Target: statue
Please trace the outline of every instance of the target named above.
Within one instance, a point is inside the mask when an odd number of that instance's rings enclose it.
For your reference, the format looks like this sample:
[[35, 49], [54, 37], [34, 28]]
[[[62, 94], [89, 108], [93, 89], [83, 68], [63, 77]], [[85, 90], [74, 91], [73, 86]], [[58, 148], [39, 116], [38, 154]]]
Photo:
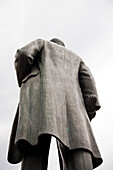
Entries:
[[49, 41], [38, 39], [18, 50], [15, 56], [15, 66], [19, 87], [21, 87], [20, 92], [20, 99], [17, 110], [12, 129], [8, 154], [8, 161], [13, 164], [18, 163], [22, 161], [21, 170], [47, 170], [49, 149], [52, 135], [56, 138], [58, 150], [60, 166], [60, 170], [85, 170], [83, 169], [91, 170], [97, 167], [103, 162], [90, 125], [91, 120], [96, 116], [96, 111], [100, 109], [100, 106], [94, 79], [89, 69], [85, 64], [80, 57], [65, 47], [64, 43], [60, 39], [55, 38]]

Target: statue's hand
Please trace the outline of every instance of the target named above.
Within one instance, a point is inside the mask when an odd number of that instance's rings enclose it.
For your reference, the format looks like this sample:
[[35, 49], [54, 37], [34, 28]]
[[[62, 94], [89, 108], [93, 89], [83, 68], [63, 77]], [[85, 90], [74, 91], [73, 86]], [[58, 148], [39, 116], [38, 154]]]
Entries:
[[96, 115], [96, 111], [92, 112], [88, 112], [88, 116], [90, 120], [91, 121]]
[[33, 59], [32, 56], [30, 56], [24, 52], [20, 51], [17, 51], [17, 53], [15, 57], [16, 58], [15, 61], [14, 65], [15, 63], [15, 67], [17, 75], [17, 76], [19, 87], [21, 86], [21, 83], [24, 78], [31, 72], [31, 68], [33, 63]]
[[88, 116], [90, 120], [91, 121], [96, 115], [96, 107], [97, 97], [96, 96], [92, 94], [93, 95], [87, 96], [85, 98], [85, 104], [86, 110], [88, 114]]
[[85, 103], [86, 109], [88, 112], [92, 112], [96, 110], [96, 106], [97, 98], [96, 96], [92, 94], [92, 95], [89, 96], [85, 96], [85, 101], [84, 99]]

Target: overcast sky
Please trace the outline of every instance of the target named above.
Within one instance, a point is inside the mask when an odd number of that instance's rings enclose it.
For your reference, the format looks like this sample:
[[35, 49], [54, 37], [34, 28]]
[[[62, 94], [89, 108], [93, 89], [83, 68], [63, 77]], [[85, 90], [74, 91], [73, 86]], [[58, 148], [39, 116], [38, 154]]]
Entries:
[[[113, 170], [113, 100], [113, 80], [112, 76], [113, 72], [113, 0], [18, 0], [0, 0], [0, 81], [0, 98], [1, 102], [0, 111], [0, 170], [20, 170], [20, 164], [16, 165], [12, 165], [8, 163], [6, 159], [11, 128], [16, 109], [19, 99], [19, 88], [17, 83], [16, 76], [13, 63], [14, 61], [14, 56], [17, 49], [38, 38], [49, 40], [54, 37], [58, 37], [64, 41], [67, 47], [82, 57], [86, 64], [90, 69], [95, 78], [96, 83], [100, 101], [102, 108], [97, 112], [97, 116], [91, 123], [97, 143], [103, 158], [105, 162], [96, 170]], [[48, 170], [59, 170], [58, 160], [56, 146], [54, 139], [52, 142], [50, 153]]]

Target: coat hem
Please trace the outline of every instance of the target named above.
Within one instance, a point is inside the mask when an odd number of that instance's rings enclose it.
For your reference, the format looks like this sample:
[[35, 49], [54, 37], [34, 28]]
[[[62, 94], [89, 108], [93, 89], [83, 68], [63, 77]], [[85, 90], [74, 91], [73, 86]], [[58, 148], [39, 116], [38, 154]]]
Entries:
[[8, 162], [12, 164], [17, 164], [21, 162], [23, 158], [23, 155], [21, 151], [20, 151], [18, 146], [22, 144], [23, 145], [27, 144], [28, 145], [30, 146], [28, 147], [32, 146], [36, 146], [38, 145], [38, 141], [41, 135], [45, 135], [46, 134], [50, 135], [54, 137], [66, 147], [70, 150], [85, 150], [91, 153], [93, 165], [93, 169], [97, 167], [102, 164], [103, 160], [102, 160], [101, 156], [97, 155], [96, 157], [96, 154], [90, 149], [86, 147], [75, 147], [71, 148], [67, 145], [58, 137], [57, 136], [50, 133], [42, 133], [38, 136], [37, 141], [37, 143], [36, 144], [32, 144], [32, 143], [27, 141], [27, 140], [23, 138], [18, 140], [10, 150], [9, 149], [8, 156]]

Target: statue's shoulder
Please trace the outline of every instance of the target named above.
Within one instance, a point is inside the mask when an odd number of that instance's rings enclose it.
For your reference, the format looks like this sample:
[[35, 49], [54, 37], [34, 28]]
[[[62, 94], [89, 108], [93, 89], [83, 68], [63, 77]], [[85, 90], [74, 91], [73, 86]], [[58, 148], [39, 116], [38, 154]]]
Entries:
[[82, 60], [80, 56], [73, 51], [67, 48], [65, 48], [65, 55], [70, 58], [79, 62], [83, 61]]

